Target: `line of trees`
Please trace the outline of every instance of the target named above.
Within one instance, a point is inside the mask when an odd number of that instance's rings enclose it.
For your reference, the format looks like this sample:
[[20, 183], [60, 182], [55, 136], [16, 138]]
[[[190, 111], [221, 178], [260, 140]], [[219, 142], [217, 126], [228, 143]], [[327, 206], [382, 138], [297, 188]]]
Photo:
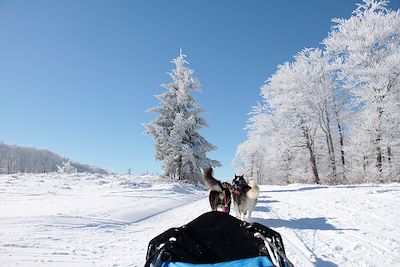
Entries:
[[292, 183], [296, 182], [321, 183], [390, 182], [400, 180], [400, 12], [387, 9], [387, 1], [364, 0], [355, 10], [349, 19], [334, 19], [332, 30], [323, 42], [323, 48], [308, 48], [301, 51], [295, 56], [293, 61], [279, 65], [275, 73], [269, 77], [261, 90], [262, 102], [253, 107], [247, 124], [248, 136], [247, 140], [238, 146], [233, 163], [237, 172], [256, 179], [262, 183]]
[[64, 172], [71, 172], [71, 170], [75, 170], [77, 172], [101, 173], [105, 174], [110, 172], [98, 167], [71, 161], [54, 153], [44, 149], [38, 149], [31, 147], [24, 147], [13, 145], [7, 145], [0, 141], [0, 174], [25, 173], [44, 173], [61, 171]]
[[201, 178], [202, 169], [209, 166], [215, 167], [220, 166], [220, 162], [208, 158], [206, 154], [216, 149], [216, 147], [208, 142], [198, 131], [202, 128], [207, 127], [207, 123], [201, 116], [206, 110], [201, 108], [195, 99], [191, 94], [193, 92], [200, 92], [200, 82], [193, 74], [193, 70], [187, 67], [188, 63], [181, 51], [179, 56], [171, 62], [176, 66], [169, 74], [172, 80], [171, 83], [160, 85], [167, 91], [155, 97], [160, 101], [160, 105], [147, 110], [160, 115], [154, 120], [145, 124], [146, 133], [154, 137], [156, 153], [155, 158], [163, 162], [163, 175], [181, 180], [199, 181]]

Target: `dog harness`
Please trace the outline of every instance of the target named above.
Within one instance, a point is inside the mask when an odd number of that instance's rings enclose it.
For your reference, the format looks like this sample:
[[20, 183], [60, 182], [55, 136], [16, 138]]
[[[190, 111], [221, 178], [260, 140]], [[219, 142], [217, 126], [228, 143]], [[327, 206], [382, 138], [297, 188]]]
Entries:
[[224, 196], [224, 205], [222, 209], [222, 211], [228, 214], [229, 214], [230, 211], [228, 203], [229, 204], [231, 200], [232, 199], [227, 200], [227, 198], [225, 192], [223, 192]]

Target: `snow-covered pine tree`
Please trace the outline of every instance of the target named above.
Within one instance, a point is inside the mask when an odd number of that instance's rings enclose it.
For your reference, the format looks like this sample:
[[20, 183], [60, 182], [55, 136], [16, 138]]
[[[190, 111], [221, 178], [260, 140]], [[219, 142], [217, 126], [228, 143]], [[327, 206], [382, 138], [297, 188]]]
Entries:
[[155, 138], [156, 160], [163, 161], [163, 172], [165, 176], [174, 177], [180, 180], [187, 180], [198, 181], [201, 176], [201, 170], [208, 166], [216, 167], [220, 166], [220, 162], [207, 158], [207, 153], [217, 148], [211, 144], [197, 132], [204, 127], [208, 127], [207, 122], [200, 116], [206, 111], [199, 106], [195, 98], [190, 94], [194, 91], [200, 92], [200, 82], [193, 74], [193, 70], [187, 67], [188, 63], [185, 59], [185, 57], [180, 50], [180, 55], [171, 62], [176, 66], [169, 75], [172, 79], [171, 83], [160, 85], [167, 91], [155, 97], [161, 101], [161, 104], [148, 110], [150, 112], [159, 114], [158, 118], [144, 125], [147, 133]]

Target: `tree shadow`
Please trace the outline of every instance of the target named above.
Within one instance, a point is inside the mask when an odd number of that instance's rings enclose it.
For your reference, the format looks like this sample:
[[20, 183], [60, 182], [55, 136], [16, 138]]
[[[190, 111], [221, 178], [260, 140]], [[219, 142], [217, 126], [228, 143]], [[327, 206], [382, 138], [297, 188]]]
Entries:
[[281, 201], [274, 200], [270, 200], [269, 201], [270, 197], [259, 197], [257, 203], [258, 204], [264, 204], [273, 203], [277, 203]]
[[256, 206], [254, 210], [254, 211], [261, 212], [268, 212], [270, 211], [270, 207], [266, 206]]
[[316, 258], [315, 266], [322, 267], [337, 267], [338, 265], [332, 262], [323, 260], [324, 259]]
[[327, 186], [305, 186], [307, 187], [303, 187], [295, 189], [286, 189], [278, 190], [262, 191], [264, 194], [264, 192], [266, 193], [270, 192], [269, 193], [288, 192], [307, 191], [312, 190], [316, 190], [330, 188]]
[[372, 185], [364, 184], [366, 185], [359, 184], [361, 185], [337, 185], [334, 187], [341, 188], [351, 188], [349, 189], [356, 188], [369, 188], [376, 187], [376, 185]]
[[396, 192], [400, 191], [400, 190], [396, 189], [378, 189], [380, 190], [376, 190], [375, 193], [379, 193], [377, 194], [382, 193], [392, 192]]
[[307, 230], [338, 230], [336, 231], [345, 230], [351, 230], [358, 231], [358, 229], [350, 229], [337, 228], [333, 225], [327, 222], [328, 218], [322, 217], [315, 218], [303, 218], [287, 220], [271, 218], [272, 219], [257, 218], [253, 218], [253, 221], [264, 225], [268, 227], [275, 228], [283, 227], [292, 229]]

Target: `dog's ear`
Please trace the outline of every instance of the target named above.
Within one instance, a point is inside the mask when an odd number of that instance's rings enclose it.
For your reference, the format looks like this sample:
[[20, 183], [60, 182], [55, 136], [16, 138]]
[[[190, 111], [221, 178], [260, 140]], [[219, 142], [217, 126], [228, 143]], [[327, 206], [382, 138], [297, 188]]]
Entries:
[[238, 177], [235, 173], [235, 176], [232, 180], [232, 184], [235, 184], [237, 180]]

